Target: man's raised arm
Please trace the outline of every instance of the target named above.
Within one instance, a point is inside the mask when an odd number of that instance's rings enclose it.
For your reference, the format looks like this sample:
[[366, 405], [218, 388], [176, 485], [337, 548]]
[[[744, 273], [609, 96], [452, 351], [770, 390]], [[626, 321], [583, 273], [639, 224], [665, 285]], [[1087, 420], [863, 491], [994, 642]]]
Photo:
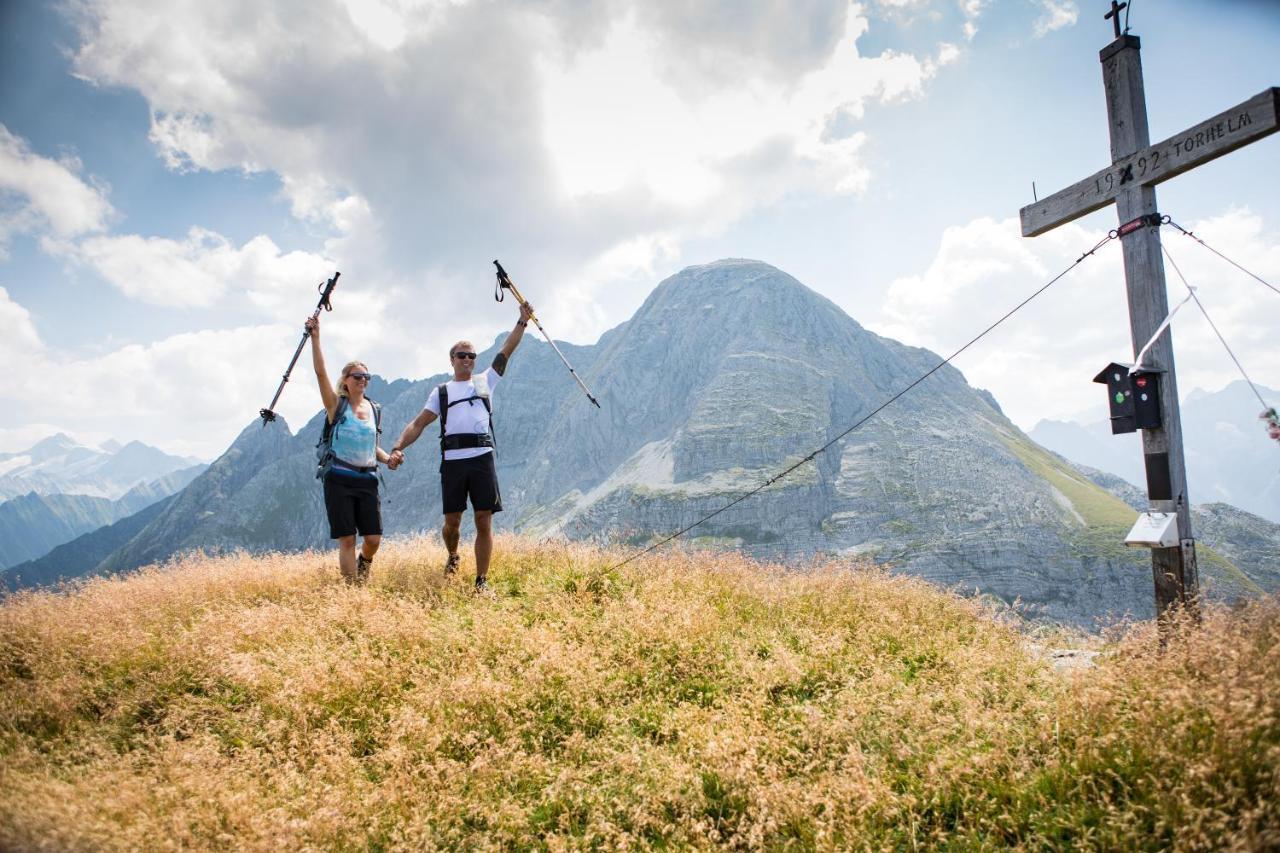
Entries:
[[522, 339], [529, 320], [533, 315], [532, 306], [524, 302], [520, 307], [520, 318], [507, 338], [502, 349], [495, 357], [492, 366], [495, 372], [500, 376], [504, 375], [507, 363]]

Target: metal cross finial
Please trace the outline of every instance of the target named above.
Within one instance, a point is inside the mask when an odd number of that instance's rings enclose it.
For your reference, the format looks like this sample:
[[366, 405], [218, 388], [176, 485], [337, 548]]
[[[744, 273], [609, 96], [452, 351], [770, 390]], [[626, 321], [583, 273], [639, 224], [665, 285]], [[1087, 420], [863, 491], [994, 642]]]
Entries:
[[1127, 2], [1118, 4], [1117, 0], [1111, 0], [1111, 11], [1104, 15], [1104, 19], [1113, 19], [1113, 23], [1116, 39], [1122, 35], [1120, 25], [1119, 12], [1128, 6]]

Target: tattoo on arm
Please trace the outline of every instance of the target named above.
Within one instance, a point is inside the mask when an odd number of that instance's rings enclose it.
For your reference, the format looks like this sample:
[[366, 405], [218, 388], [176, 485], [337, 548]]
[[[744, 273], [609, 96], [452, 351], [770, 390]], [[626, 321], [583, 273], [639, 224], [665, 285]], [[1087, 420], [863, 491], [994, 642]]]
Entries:
[[507, 355], [505, 353], [499, 352], [495, 357], [491, 366], [500, 377], [504, 375], [508, 359]]

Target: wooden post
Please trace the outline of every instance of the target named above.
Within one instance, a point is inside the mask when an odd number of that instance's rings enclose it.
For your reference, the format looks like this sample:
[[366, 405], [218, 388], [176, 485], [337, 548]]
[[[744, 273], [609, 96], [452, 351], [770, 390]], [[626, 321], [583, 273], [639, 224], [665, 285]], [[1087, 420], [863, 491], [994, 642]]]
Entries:
[[[1153, 510], [1177, 513], [1180, 547], [1152, 549], [1152, 564], [1157, 614], [1163, 616], [1176, 606], [1195, 608], [1199, 582], [1187, 484], [1171, 327], [1160, 336], [1144, 359], [1144, 365], [1161, 371], [1161, 427], [1143, 430], [1143, 447], [1149, 495]], [[1110, 128], [1111, 156], [1114, 164], [1150, 145], [1140, 54], [1140, 41], [1136, 36], [1122, 35], [1100, 53]], [[1121, 237], [1134, 356], [1146, 345], [1169, 312], [1159, 227], [1141, 227]], [[1121, 182], [1131, 184], [1115, 196], [1120, 223], [1158, 214], [1155, 187], [1120, 177]]]

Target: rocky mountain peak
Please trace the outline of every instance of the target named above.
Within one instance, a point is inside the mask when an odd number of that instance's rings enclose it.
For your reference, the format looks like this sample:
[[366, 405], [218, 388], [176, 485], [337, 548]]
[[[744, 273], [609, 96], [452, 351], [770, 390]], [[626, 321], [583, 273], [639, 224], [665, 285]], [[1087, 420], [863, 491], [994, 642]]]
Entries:
[[847, 323], [848, 318], [831, 302], [784, 272], [764, 262], [746, 259], [723, 259], [707, 264], [687, 267], [661, 283], [637, 313], [632, 323], [644, 323], [651, 320], [669, 322], [674, 314], [683, 314], [686, 319], [724, 327], [730, 323], [746, 323], [748, 328], [775, 319], [778, 312], [826, 314], [835, 311]]
[[257, 419], [250, 422], [238, 435], [226, 452], [234, 450], [243, 451], [256, 451], [260, 449], [278, 445], [282, 439], [286, 440], [292, 435], [284, 416], [277, 416], [275, 420], [264, 424], [263, 420]]
[[117, 450], [115, 454], [117, 458], [128, 458], [132, 457], [141, 458], [153, 458], [166, 456], [163, 451], [137, 440], [132, 440], [125, 444]]
[[36, 461], [43, 461], [66, 453], [81, 446], [74, 439], [63, 433], [58, 433], [42, 440], [33, 445], [28, 452], [32, 459]]

